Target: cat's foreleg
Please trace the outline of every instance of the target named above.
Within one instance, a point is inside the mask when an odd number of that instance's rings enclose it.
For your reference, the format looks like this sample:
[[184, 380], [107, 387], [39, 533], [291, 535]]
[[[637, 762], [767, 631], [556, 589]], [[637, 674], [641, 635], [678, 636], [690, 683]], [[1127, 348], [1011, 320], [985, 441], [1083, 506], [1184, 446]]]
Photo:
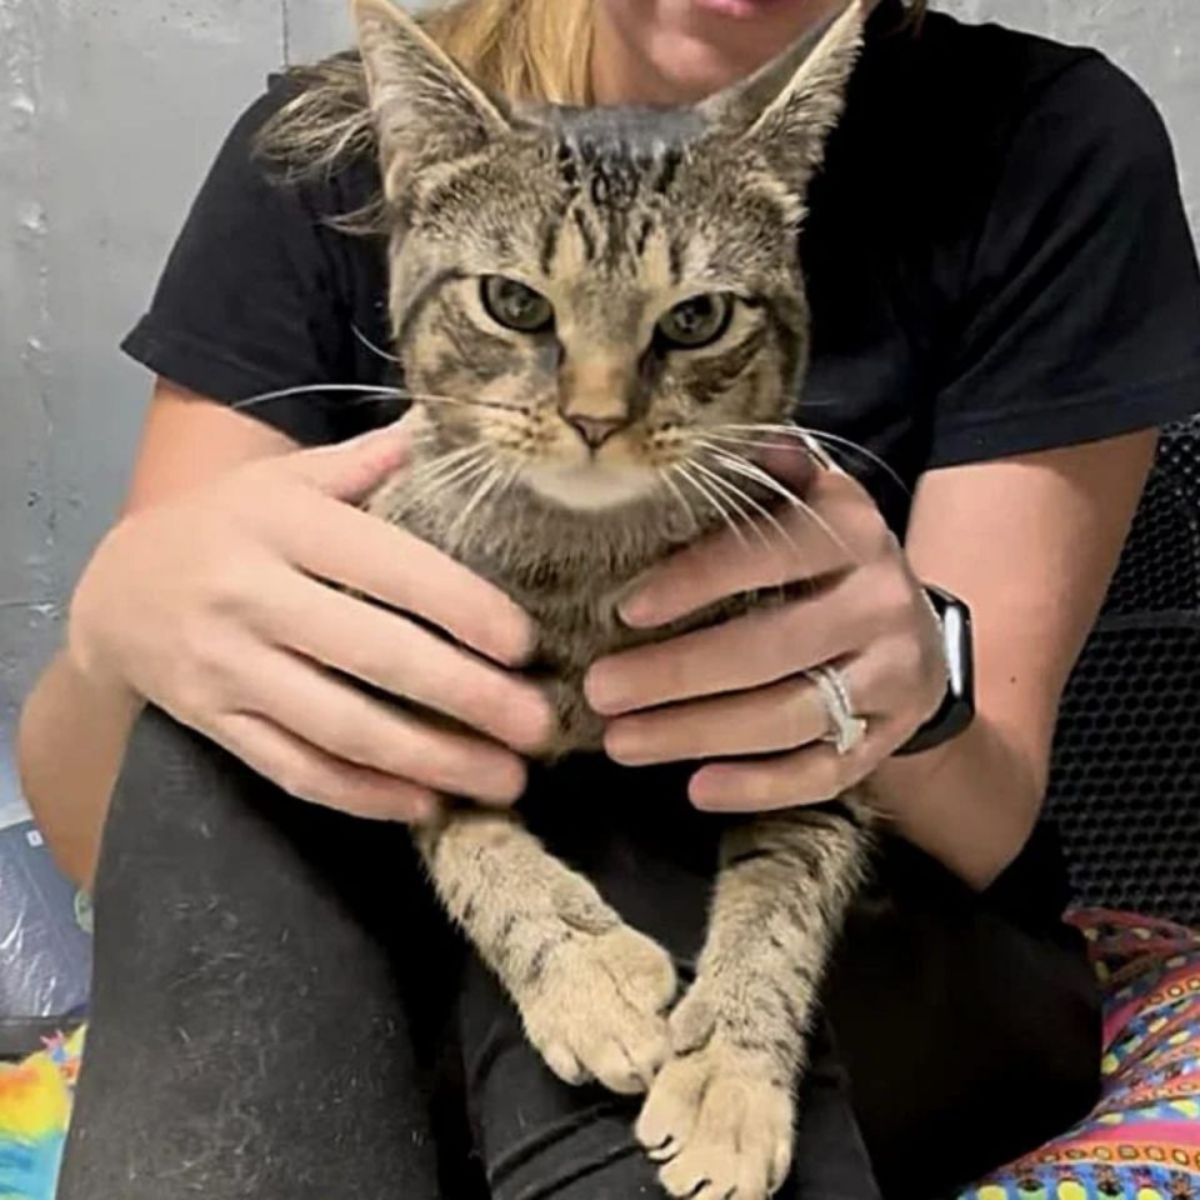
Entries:
[[528, 1037], [555, 1073], [571, 1084], [595, 1079], [616, 1092], [644, 1092], [670, 1051], [665, 1013], [675, 993], [676, 981], [671, 957], [653, 941], [626, 925], [588, 880], [552, 856], [511, 814], [463, 809], [416, 833], [417, 841], [441, 901], [503, 984], [521, 1014]]
[[862, 874], [867, 849], [866, 812], [852, 800], [839, 811], [802, 809], [750, 821], [725, 834], [707, 936], [694, 984], [670, 1018], [673, 1057], [657, 1076], [637, 1125], [638, 1138], [655, 1159], [664, 1163], [659, 1177], [670, 1195], [716, 1200], [735, 1194], [738, 1200], [764, 1200], [780, 1187], [791, 1165], [796, 1086], [805, 1065], [806, 1045], [823, 974], [847, 907]]

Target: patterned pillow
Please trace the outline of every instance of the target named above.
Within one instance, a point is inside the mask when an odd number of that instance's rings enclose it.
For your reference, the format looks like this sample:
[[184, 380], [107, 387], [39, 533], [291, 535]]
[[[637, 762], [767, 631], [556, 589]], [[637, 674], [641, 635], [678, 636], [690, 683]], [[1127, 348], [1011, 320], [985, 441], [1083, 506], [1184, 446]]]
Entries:
[[[1102, 911], [1086, 911], [1071, 917], [1091, 941], [1094, 963], [1107, 988], [1104, 1071], [1106, 1082], [1102, 1103], [1083, 1125], [963, 1194], [960, 1200], [1200, 1200], [1200, 934], [1168, 923]], [[18, 1066], [0, 1067], [0, 1199], [5, 1200], [52, 1200], [83, 1039], [83, 1032], [48, 1042], [44, 1051]]]

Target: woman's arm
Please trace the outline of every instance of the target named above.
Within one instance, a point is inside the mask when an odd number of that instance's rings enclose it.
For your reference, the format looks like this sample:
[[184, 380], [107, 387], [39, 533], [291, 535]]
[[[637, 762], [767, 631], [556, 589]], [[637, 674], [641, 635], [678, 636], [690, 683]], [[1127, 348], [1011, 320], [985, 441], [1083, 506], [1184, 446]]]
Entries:
[[[45, 670], [25, 704], [18, 731], [18, 761], [25, 795], [58, 863], [75, 882], [86, 885], [91, 881], [110, 795], [120, 767], [129, 733], [143, 703], [127, 686], [87, 678], [64, 647]], [[168, 499], [193, 486], [200, 485], [246, 462], [295, 449], [291, 439], [254, 419], [160, 381], [148, 413], [124, 510], [126, 515]]]
[[[588, 695], [596, 710], [612, 717], [605, 744], [613, 758], [630, 765], [708, 759], [690, 782], [693, 803], [721, 811], [764, 811], [829, 800], [869, 778], [875, 799], [900, 832], [976, 887], [987, 887], [1023, 847], [1041, 805], [1060, 694], [1106, 592], [1153, 458], [1155, 435], [1150, 431], [1091, 444], [930, 473], [919, 485], [906, 553], [888, 532], [870, 496], [848, 476], [822, 471], [805, 479], [795, 455], [775, 455], [770, 469], [806, 499], [806, 508], [781, 511], [776, 536], [757, 542], [722, 533], [682, 552], [661, 567], [621, 606], [625, 620], [645, 628], [665, 625], [725, 597], [808, 578], [826, 581], [813, 595], [604, 660], [589, 672]], [[976, 635], [978, 721], [965, 735], [943, 747], [908, 760], [890, 757], [937, 707], [945, 689], [945, 668], [935, 623], [918, 581], [944, 585], [972, 605]], [[807, 671], [834, 663], [867, 727], [864, 739], [844, 755], [825, 742], [830, 716]]]
[[988, 884], [1022, 848], [1040, 811], [1047, 784], [1051, 748], [1061, 695], [1106, 594], [1154, 457], [1156, 434], [1144, 432], [1101, 442], [932, 472], [919, 484], [905, 549], [916, 577], [960, 595], [973, 610], [978, 721], [961, 737], [922, 755], [885, 761], [873, 777], [873, 787], [904, 835], [977, 887]]
[[[532, 621], [499, 590], [424, 542], [357, 509], [356, 502], [404, 466], [412, 437], [396, 426], [334, 447], [296, 452], [288, 440], [214, 404], [165, 389], [156, 400], [127, 511], [96, 551], [74, 594], [65, 649], [32, 695], [21, 723], [19, 756], [24, 784], [53, 851], [76, 880], [88, 881], [94, 868], [103, 821], [129, 733], [144, 698], [205, 735], [295, 796], [376, 820], [417, 820], [432, 814], [441, 794], [463, 795], [485, 803], [508, 804], [524, 790], [524, 764], [515, 751], [534, 749], [553, 723], [549, 702], [537, 686], [502, 668], [522, 661], [535, 640]], [[356, 679], [456, 719], [448, 729], [376, 699], [346, 680]]]

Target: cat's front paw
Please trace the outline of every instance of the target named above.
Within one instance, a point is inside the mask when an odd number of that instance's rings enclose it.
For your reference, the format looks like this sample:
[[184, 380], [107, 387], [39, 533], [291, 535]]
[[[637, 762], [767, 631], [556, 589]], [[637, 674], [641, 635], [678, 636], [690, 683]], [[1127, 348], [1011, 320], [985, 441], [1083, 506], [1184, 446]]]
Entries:
[[793, 1081], [766, 1050], [738, 1045], [695, 997], [687, 997], [671, 1020], [676, 1054], [656, 1076], [636, 1126], [637, 1137], [652, 1159], [663, 1164], [658, 1178], [670, 1196], [702, 1200], [767, 1200], [783, 1184], [791, 1164], [795, 1113]]
[[617, 1093], [634, 1094], [645, 1092], [671, 1050], [665, 1012], [676, 992], [676, 976], [671, 958], [656, 942], [621, 923], [595, 934], [577, 931], [553, 950], [536, 985], [517, 1000], [528, 1036], [550, 1068], [564, 1081], [578, 1085], [594, 1079]]

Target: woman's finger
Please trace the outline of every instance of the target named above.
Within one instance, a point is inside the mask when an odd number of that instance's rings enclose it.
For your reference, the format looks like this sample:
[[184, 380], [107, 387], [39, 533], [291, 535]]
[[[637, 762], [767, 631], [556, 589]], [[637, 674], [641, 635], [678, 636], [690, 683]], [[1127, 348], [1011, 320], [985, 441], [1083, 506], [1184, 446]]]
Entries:
[[827, 802], [837, 798], [865, 779], [901, 739], [887, 721], [870, 728], [864, 741], [848, 754], [840, 755], [834, 746], [822, 743], [805, 747], [789, 754], [743, 762], [714, 763], [703, 767], [691, 778], [688, 795], [695, 807], [712, 812], [763, 812]]
[[849, 575], [811, 598], [753, 612], [715, 626], [614, 655], [595, 663], [584, 681], [589, 704], [601, 715], [615, 715], [680, 701], [763, 686], [845, 655], [869, 640], [872, 630], [869, 597], [863, 597]]
[[830, 720], [818, 690], [803, 674], [754, 691], [726, 695], [658, 711], [620, 718], [609, 726], [605, 738], [605, 750], [615, 761], [631, 767], [670, 762], [787, 752], [819, 740], [829, 732]]
[[[861, 560], [857, 527], [883, 522], [870, 498], [849, 478], [822, 470], [802, 497], [794, 497], [777, 505], [771, 521], [760, 516], [753, 527], [720, 531], [683, 550], [652, 570], [620, 605], [621, 617], [633, 627], [656, 627], [681, 618], [731, 596], [776, 587], [802, 579], [819, 579], [847, 569]], [[868, 516], [844, 511], [865, 506]]]
[[282, 650], [273, 650], [247, 670], [239, 711], [261, 715], [335, 758], [415, 783], [438, 793], [469, 797], [483, 803], [508, 804], [518, 799], [525, 787], [525, 768], [519, 757], [501, 747], [457, 731], [433, 727], [428, 721], [388, 705], [325, 673], [320, 667]]
[[336, 758], [264, 718], [243, 712], [225, 717], [208, 735], [254, 770], [295, 797], [356, 816], [370, 819], [418, 823], [432, 818], [439, 802], [435, 793], [412, 782]]
[[397, 696], [438, 711], [519, 750], [529, 753], [546, 743], [551, 731], [554, 713], [542, 689], [471, 654], [401, 616], [310, 579], [290, 574], [270, 591], [271, 600], [261, 616], [272, 638], [310, 658]]
[[535, 645], [536, 631], [532, 619], [502, 591], [428, 543], [375, 516], [311, 492], [306, 494], [301, 510], [278, 522], [276, 546], [292, 563], [312, 575], [371, 597], [390, 607], [413, 613], [435, 624], [465, 644], [499, 662], [514, 665], [524, 662]]
[[410, 421], [402, 419], [389, 425], [335, 445], [319, 447], [295, 453], [280, 461], [287, 473], [312, 485], [328, 496], [351, 502], [362, 500], [410, 462], [413, 442], [413, 427]]

